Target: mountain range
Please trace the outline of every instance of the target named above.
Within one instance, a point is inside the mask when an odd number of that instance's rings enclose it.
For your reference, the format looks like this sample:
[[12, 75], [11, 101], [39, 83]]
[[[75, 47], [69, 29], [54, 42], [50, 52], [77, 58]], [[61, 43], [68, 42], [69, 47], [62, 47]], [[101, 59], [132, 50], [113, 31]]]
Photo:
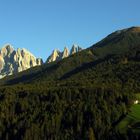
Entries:
[[61, 60], [67, 57], [76, 53], [77, 53], [82, 50], [82, 48], [75, 44], [74, 44], [71, 49], [70, 52], [70, 54], [68, 48], [66, 47], [65, 46], [64, 51], [60, 52], [59, 50], [55, 49], [52, 53], [48, 58], [46, 62], [49, 63], [55, 61]]
[[[68, 50], [65, 48], [63, 52], [58, 51], [54, 51], [47, 61], [41, 65], [34, 67], [13, 75], [7, 76], [0, 80], [0, 133], [0, 139], [4, 140], [8, 139], [29, 140], [39, 139], [50, 140], [54, 139], [63, 140], [91, 140], [95, 139], [100, 140], [116, 140], [120, 139], [129, 140], [140, 139], [140, 129], [139, 131], [140, 124], [139, 119], [132, 117], [127, 120], [125, 130], [122, 127], [118, 128], [118, 124], [124, 119], [130, 111], [130, 108], [140, 92], [140, 27], [132, 27], [126, 29], [115, 31], [97, 43], [84, 50], [81, 50], [76, 53], [68, 55]], [[137, 110], [140, 106], [138, 105], [136, 106]], [[139, 111], [135, 113], [139, 115]]]
[[40, 65], [43, 63], [42, 59], [38, 58], [35, 57], [35, 56], [25, 49], [20, 49], [19, 47], [16, 51], [10, 44], [6, 44], [5, 46], [0, 49], [0, 78], [5, 77], [7, 75], [9, 75], [17, 73], [28, 69], [35, 66]]
[[[5, 44], [0, 50], [0, 79], [8, 75], [17, 74], [15, 73], [21, 72], [28, 69], [32, 67], [38, 66], [43, 64], [43, 60], [41, 58], [37, 58], [31, 53], [27, 50], [23, 48], [23, 49], [18, 48], [16, 51], [10, 44]], [[70, 54], [68, 48], [65, 47], [63, 52], [59, 52], [61, 51], [55, 49], [51, 55], [48, 58], [46, 62], [46, 63], [50, 63], [51, 62], [60, 60], [69, 56], [82, 50], [78, 45], [73, 45], [71, 49]]]
[[[44, 78], [45, 82], [47, 80], [53, 79], [54, 80], [61, 79], [67, 75], [75, 75], [74, 73], [78, 71], [78, 74], [85, 67], [86, 67], [93, 63], [94, 64], [104, 61], [109, 57], [125, 55], [122, 58], [130, 52], [130, 53], [134, 51], [139, 50], [140, 39], [139, 38], [140, 31], [140, 27], [133, 27], [125, 29], [116, 31], [109, 35], [99, 42], [95, 44], [90, 47], [68, 57], [59, 61], [55, 61], [52, 63], [48, 63], [49, 58], [53, 58], [54, 57], [49, 57], [46, 62], [40, 67], [35, 68], [16, 75], [15, 74], [14, 79], [20, 79], [21, 76], [25, 78], [21, 78], [28, 82], [28, 80], [32, 81], [32, 77], [30, 80], [29, 75], [32, 75], [32, 76], [34, 80], [37, 76], [42, 82]], [[13, 79], [12, 75], [10, 77], [6, 79]], [[33, 72], [35, 77], [34, 78], [32, 74]], [[52, 51], [55, 52], [57, 51]]]

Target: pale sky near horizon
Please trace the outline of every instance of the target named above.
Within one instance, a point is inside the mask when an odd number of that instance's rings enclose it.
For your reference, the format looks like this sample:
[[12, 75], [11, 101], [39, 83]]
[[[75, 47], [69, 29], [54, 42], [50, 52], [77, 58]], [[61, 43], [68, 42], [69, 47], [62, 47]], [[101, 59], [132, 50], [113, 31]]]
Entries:
[[25, 48], [35, 55], [37, 57], [41, 57], [45, 61], [48, 56], [55, 48], [62, 50], [66, 45], [69, 49], [73, 44], [77, 44], [84, 48], [86, 48], [99, 41], [110, 33], [116, 30], [126, 28], [133, 26], [140, 26], [140, 0], [0, 0], [0, 49], [4, 44], [8, 43], [12, 44], [16, 48]]

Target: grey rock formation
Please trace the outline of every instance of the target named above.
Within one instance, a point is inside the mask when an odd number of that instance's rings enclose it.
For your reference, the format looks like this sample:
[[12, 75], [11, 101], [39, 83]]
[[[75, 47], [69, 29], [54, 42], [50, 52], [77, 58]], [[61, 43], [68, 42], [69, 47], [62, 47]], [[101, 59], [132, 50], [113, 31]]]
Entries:
[[63, 52], [62, 53], [62, 59], [68, 57], [69, 55], [69, 51], [67, 47], [65, 47]]
[[71, 49], [70, 54], [71, 55], [72, 55], [82, 50], [83, 49], [78, 46], [79, 45], [74, 44]]
[[81, 48], [77, 45], [74, 44], [71, 49], [70, 54], [68, 48], [66, 47], [65, 46], [64, 51], [60, 52], [60, 51], [55, 49], [52, 53], [48, 58], [46, 62], [47, 63], [48, 63], [60, 60], [65, 58], [78, 52], [82, 50], [82, 48]]
[[47, 61], [49, 63], [60, 59], [61, 55], [61, 52], [58, 50], [56, 48], [48, 58]]
[[13, 50], [15, 49], [9, 44], [6, 45], [2, 48], [0, 50], [0, 78], [1, 78], [7, 75], [11, 75], [11, 74], [23, 71], [35, 66], [40, 65], [43, 63], [42, 59], [38, 58], [35, 57], [35, 56], [25, 49], [22, 49], [18, 48], [17, 50]]

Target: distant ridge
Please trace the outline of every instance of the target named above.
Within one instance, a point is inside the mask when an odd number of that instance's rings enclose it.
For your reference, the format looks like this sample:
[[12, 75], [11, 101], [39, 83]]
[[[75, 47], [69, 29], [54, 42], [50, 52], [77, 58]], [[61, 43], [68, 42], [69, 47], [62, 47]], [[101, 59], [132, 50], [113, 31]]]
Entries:
[[71, 49], [70, 52], [70, 54], [68, 49], [66, 46], [62, 52], [61, 52], [58, 50], [57, 49], [53, 50], [52, 54], [49, 56], [46, 62], [47, 63], [54, 62], [55, 61], [62, 60], [62, 59], [74, 54], [82, 50], [82, 48], [75, 44], [74, 44]]
[[[76, 53], [76, 55], [72, 55], [69, 57], [65, 57], [65, 55], [64, 54], [65, 59], [62, 58], [62, 54], [59, 50], [55, 50], [52, 52], [57, 54], [57, 57], [56, 57], [52, 55], [48, 58], [45, 64], [40, 67], [30, 69], [27, 71], [11, 76], [9, 76], [2, 81], [0, 81], [1, 84], [6, 84], [4, 83], [12, 84], [24, 82], [46, 81], [53, 80], [65, 79], [75, 77], [74, 75], [80, 75], [78, 79], [82, 77], [81, 73], [87, 69], [93, 68], [96, 69], [96, 65], [104, 63], [105, 61], [109, 59], [113, 59], [112, 61], [118, 61], [114, 59], [116, 58], [122, 58], [122, 60], [121, 61], [125, 63], [132, 59], [136, 61], [140, 60], [139, 59], [140, 39], [140, 27], [133, 27], [125, 29], [116, 31], [112, 33], [97, 43], [88, 48]], [[55, 63], [49, 63], [53, 61]], [[96, 77], [96, 73], [95, 75], [94, 79]], [[48, 61], [49, 59], [51, 61], [49, 62]], [[101, 69], [99, 71], [103, 69], [101, 67]], [[67, 50], [66, 47], [65, 50]], [[64, 51], [68, 53], [69, 52]], [[85, 71], [84, 74], [85, 76]], [[89, 75], [91, 74], [86, 74]]]

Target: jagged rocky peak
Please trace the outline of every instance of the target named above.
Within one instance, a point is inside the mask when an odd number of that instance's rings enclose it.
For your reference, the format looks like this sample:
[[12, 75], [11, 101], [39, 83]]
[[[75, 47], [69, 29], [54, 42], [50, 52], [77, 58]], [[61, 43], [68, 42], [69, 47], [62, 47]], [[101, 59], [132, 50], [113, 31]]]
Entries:
[[82, 48], [75, 44], [74, 44], [71, 49], [70, 54], [71, 55], [76, 53], [82, 50]]
[[9, 44], [7, 44], [3, 46], [0, 51], [0, 55], [3, 57], [10, 55], [14, 50], [14, 48]]
[[69, 51], [67, 47], [65, 47], [63, 52], [62, 53], [62, 59], [68, 57], [69, 55]]
[[71, 49], [70, 53], [71, 55], [77, 52], [77, 48], [78, 46], [74, 44]]
[[38, 65], [42, 65], [43, 64], [43, 60], [40, 58], [36, 58], [36, 64]]
[[69, 50], [66, 46], [62, 52], [58, 51], [60, 50], [55, 49], [52, 53], [48, 58], [46, 62], [47, 63], [48, 63], [60, 60], [69, 56], [82, 50], [82, 48], [77, 45], [74, 44], [71, 49], [70, 53], [69, 54]]
[[4, 66], [4, 62], [5, 63], [3, 58], [1, 54], [0, 57], [0, 73], [3, 68]]
[[18, 48], [16, 51], [10, 44], [6, 44], [5, 46], [0, 49], [0, 78], [4, 77], [4, 76], [13, 74], [14, 73], [20, 72], [24, 70], [28, 69], [34, 66], [41, 65], [43, 63], [42, 59], [38, 58], [37, 58], [31, 53], [27, 50], [26, 49], [22, 49]]
[[47, 62], [48, 63], [58, 60], [60, 58], [61, 52], [59, 50], [55, 49], [56, 50], [53, 50], [52, 54], [48, 57]]

